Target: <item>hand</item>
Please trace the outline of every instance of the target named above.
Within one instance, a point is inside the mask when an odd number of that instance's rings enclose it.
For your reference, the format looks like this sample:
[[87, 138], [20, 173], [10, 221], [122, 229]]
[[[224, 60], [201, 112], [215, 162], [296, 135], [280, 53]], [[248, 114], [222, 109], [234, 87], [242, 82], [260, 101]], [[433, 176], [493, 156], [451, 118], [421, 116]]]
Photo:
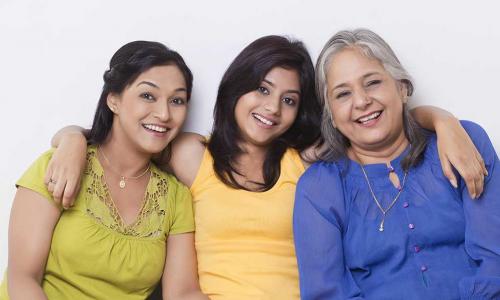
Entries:
[[484, 183], [484, 177], [488, 174], [483, 160], [469, 136], [457, 119], [453, 117], [448, 117], [435, 126], [438, 137], [437, 142], [438, 150], [441, 163], [444, 174], [449, 180], [452, 185], [457, 189], [457, 180], [452, 169], [452, 164], [464, 180], [467, 186], [470, 195], [472, 199], [478, 198], [483, 191]]
[[86, 165], [86, 152], [87, 142], [82, 133], [67, 133], [61, 140], [50, 161], [45, 176], [44, 181], [53, 196], [55, 201], [60, 204], [66, 209], [72, 206], [76, 196], [80, 188], [80, 184], [81, 176]]

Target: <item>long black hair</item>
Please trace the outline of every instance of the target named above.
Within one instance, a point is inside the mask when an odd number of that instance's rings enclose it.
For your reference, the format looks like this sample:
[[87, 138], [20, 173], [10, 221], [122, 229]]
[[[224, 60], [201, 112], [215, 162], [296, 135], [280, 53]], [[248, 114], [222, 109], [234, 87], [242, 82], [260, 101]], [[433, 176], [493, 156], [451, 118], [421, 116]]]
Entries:
[[297, 71], [299, 77], [301, 98], [296, 119], [287, 131], [271, 143], [267, 152], [263, 168], [264, 183], [262, 183], [260, 191], [268, 190], [274, 186], [280, 175], [280, 161], [289, 146], [301, 152], [315, 143], [320, 136], [320, 125], [321, 107], [316, 97], [314, 82], [314, 66], [308, 53], [302, 42], [279, 36], [272, 35], [259, 38], [250, 44], [235, 58], [226, 71], [220, 83], [214, 110], [214, 123], [208, 148], [214, 160], [214, 169], [217, 176], [223, 183], [237, 189], [247, 189], [235, 180], [233, 174], [239, 174], [235, 167], [235, 160], [243, 152], [238, 143], [241, 139], [241, 134], [236, 122], [235, 113], [236, 104], [241, 96], [258, 88], [269, 71], [277, 66]]
[[112, 57], [109, 64], [109, 69], [105, 71], [103, 76], [104, 84], [102, 91], [96, 110], [92, 126], [88, 135], [88, 139], [89, 143], [100, 144], [104, 142], [108, 135], [112, 127], [114, 114], [107, 105], [107, 98], [109, 93], [119, 94], [142, 73], [156, 66], [173, 65], [177, 66], [183, 75], [185, 81], [187, 93], [187, 98], [189, 101], [191, 94], [193, 77], [191, 72], [181, 56], [176, 52], [157, 42], [145, 41], [133, 41], [122, 46]]

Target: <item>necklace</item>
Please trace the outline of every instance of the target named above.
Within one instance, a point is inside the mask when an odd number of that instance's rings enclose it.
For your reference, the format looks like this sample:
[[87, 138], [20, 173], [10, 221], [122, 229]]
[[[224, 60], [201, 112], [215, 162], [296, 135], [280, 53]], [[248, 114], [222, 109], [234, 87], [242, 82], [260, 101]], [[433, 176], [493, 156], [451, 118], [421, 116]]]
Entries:
[[130, 179], [134, 179], [132, 180], [138, 179], [145, 175], [150, 169], [151, 164], [150, 162], [144, 172], [137, 176], [126, 177], [122, 175], [114, 169], [113, 168], [110, 162], [106, 156], [103, 150], [99, 147], [98, 149], [109, 166], [112, 171], [117, 175], [120, 176], [119, 186], [122, 190], [123, 189], [126, 187], [126, 181]]
[[[373, 199], [382, 214], [382, 220], [379, 226], [379, 231], [382, 232], [384, 231], [384, 226], [385, 218], [387, 213], [394, 205], [397, 201], [400, 196], [405, 184], [408, 172], [406, 171], [404, 174], [404, 176], [402, 184], [398, 188], [399, 191], [393, 200], [388, 207], [384, 209], [376, 197], [371, 185], [367, 174], [364, 168], [363, 164], [360, 163], [361, 168], [366, 181]], [[390, 172], [394, 172], [394, 170], [391, 166]], [[357, 159], [361, 162], [359, 158]]]

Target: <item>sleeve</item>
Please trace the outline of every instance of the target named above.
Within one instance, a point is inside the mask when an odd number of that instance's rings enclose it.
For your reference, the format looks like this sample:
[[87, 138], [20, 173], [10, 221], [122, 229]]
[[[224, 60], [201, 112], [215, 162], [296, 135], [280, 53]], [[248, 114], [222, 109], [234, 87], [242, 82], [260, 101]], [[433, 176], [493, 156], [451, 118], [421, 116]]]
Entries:
[[38, 193], [58, 207], [59, 210], [62, 210], [62, 207], [54, 201], [52, 194], [49, 192], [44, 182], [44, 179], [48, 164], [49, 163], [54, 151], [55, 150], [51, 149], [40, 156], [24, 173], [18, 180], [16, 183], [16, 187], [23, 187], [34, 191]]
[[173, 201], [173, 209], [171, 217], [171, 224], [169, 234], [177, 234], [191, 232], [195, 230], [193, 210], [192, 201], [191, 195], [189, 190], [186, 186], [175, 180], [176, 185], [177, 185]]
[[362, 299], [361, 292], [354, 281], [350, 272], [344, 261], [342, 230], [341, 221], [345, 213], [344, 204], [343, 186], [340, 175], [336, 168], [324, 172], [315, 164], [309, 168], [299, 181], [297, 187], [293, 219], [294, 236], [299, 272], [301, 299], [306, 300], [333, 299]]
[[471, 122], [462, 121], [462, 124], [478, 149], [482, 156], [489, 174], [485, 179], [485, 185], [483, 193], [479, 199], [475, 200], [471, 199], [468, 193], [464, 182], [461, 179], [460, 186], [462, 195], [466, 225], [465, 234], [465, 245], [467, 253], [474, 261], [478, 267], [474, 276], [463, 278], [459, 284], [461, 299], [500, 299], [500, 172], [499, 159], [487, 134], [480, 126]]

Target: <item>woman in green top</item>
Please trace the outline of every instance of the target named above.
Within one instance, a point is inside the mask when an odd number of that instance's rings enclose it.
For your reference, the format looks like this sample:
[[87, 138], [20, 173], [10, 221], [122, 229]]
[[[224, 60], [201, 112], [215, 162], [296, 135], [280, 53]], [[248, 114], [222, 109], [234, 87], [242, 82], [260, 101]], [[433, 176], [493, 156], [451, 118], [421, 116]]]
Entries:
[[26, 172], [17, 183], [18, 188], [12, 208], [9, 232], [9, 252], [7, 278], [2, 285], [0, 299], [95, 299], [146, 299], [161, 278], [165, 299], [209, 299], [200, 292], [197, 276], [193, 235], [194, 227], [192, 205], [189, 190], [172, 176], [162, 171], [151, 163], [151, 156], [162, 151], [178, 133], [185, 119], [192, 86], [192, 74], [179, 54], [156, 42], [137, 41], [126, 44], [115, 53], [104, 76], [105, 82], [90, 132], [85, 171], [80, 190], [73, 207], [63, 211], [52, 196], [56, 182], [50, 178], [45, 186], [44, 178], [53, 150], [44, 153]]

